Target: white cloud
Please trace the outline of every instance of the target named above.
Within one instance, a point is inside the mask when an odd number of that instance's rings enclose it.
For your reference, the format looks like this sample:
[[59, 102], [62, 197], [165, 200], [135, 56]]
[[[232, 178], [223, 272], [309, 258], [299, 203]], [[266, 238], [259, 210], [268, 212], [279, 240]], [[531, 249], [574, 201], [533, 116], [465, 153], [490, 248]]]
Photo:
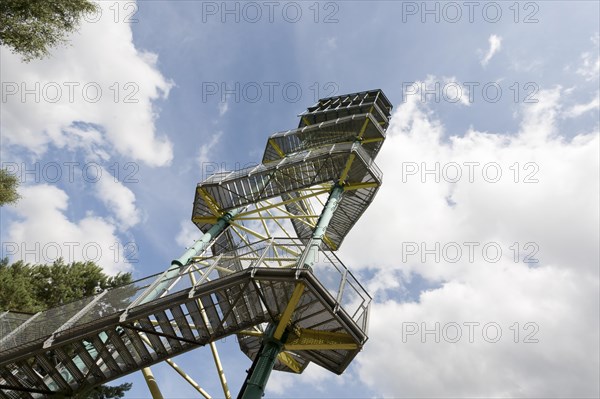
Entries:
[[[43, 154], [51, 143], [60, 148], [83, 147], [91, 153], [95, 147], [113, 148], [121, 154], [156, 166], [168, 164], [172, 158], [172, 145], [164, 135], [157, 134], [154, 122], [156, 117], [154, 101], [167, 96], [172, 84], [163, 77], [156, 67], [157, 59], [156, 55], [136, 49], [133, 43], [131, 26], [124, 22], [114, 23], [110, 3], [101, 2], [102, 15], [97, 23], [83, 22], [79, 33], [72, 35], [70, 45], [54, 49], [50, 57], [24, 64], [20, 58], [4, 47], [0, 49], [3, 85], [3, 117], [1, 123], [3, 136], [9, 144], [24, 146], [38, 155]], [[87, 123], [84, 129], [79, 122]]]
[[502, 38], [498, 35], [492, 34], [488, 39], [490, 47], [489, 48], [487, 52], [481, 61], [481, 63], [483, 66], [487, 65], [493, 56], [499, 51], [500, 51], [501, 47]]
[[219, 131], [211, 136], [210, 140], [206, 144], [202, 144], [199, 149], [197, 160], [198, 164], [201, 168], [202, 171], [204, 171], [205, 164], [211, 162], [209, 163], [214, 163], [214, 156], [210, 156], [210, 153], [219, 142], [223, 132]]
[[193, 244], [197, 240], [202, 236], [202, 232], [189, 220], [181, 221], [180, 226], [181, 229], [175, 239], [176, 243], [182, 247], [187, 248]]
[[[518, 131], [510, 135], [471, 129], [461, 136], [447, 137], [444, 126], [427, 107], [414, 97], [399, 106], [395, 112], [377, 163], [384, 174], [384, 183], [374, 203], [352, 231], [342, 247], [340, 256], [350, 268], [368, 267], [376, 273], [367, 284], [377, 293], [370, 318], [370, 339], [357, 361], [361, 379], [382, 396], [422, 397], [443, 396], [461, 397], [504, 396], [539, 397], [598, 396], [598, 357], [589, 355], [598, 353], [598, 248], [600, 162], [598, 158], [599, 134], [597, 125], [587, 133], [565, 138], [558, 123], [571, 110], [563, 111], [561, 99], [564, 90], [558, 87], [538, 92], [539, 103], [524, 106], [520, 112], [521, 123]], [[463, 339], [458, 343], [434, 342], [434, 335], [427, 335], [423, 344], [420, 333], [402, 342], [402, 323], [413, 323], [431, 329], [456, 321], [462, 328]], [[422, 292], [418, 302], [401, 302], [397, 299], [407, 289], [390, 282], [391, 269], [409, 277], [414, 272], [435, 288]], [[482, 337], [481, 327], [488, 322], [499, 323], [503, 336], [499, 343], [488, 343]], [[476, 342], [468, 343], [466, 322], [480, 323]], [[522, 343], [536, 325], [539, 343]], [[500, 248], [502, 255], [494, 263], [495, 251], [483, 252], [485, 244], [489, 248]], [[513, 340], [515, 322], [519, 323], [520, 335], [518, 344]], [[531, 254], [539, 263], [525, 264], [522, 258]], [[472, 262], [466, 242], [476, 243]], [[457, 262], [453, 250], [457, 247], [463, 251]], [[451, 183], [458, 170], [462, 173], [457, 183]], [[499, 180], [493, 184], [498, 169], [502, 173]], [[386, 369], [394, 372], [381, 372], [383, 358]], [[471, 183], [468, 164], [473, 166]], [[536, 323], [525, 330], [526, 322]], [[425, 169], [435, 172], [423, 175]]]
[[269, 382], [266, 388], [266, 394], [290, 396], [285, 394], [293, 385], [307, 386], [311, 386], [324, 393], [335, 384], [339, 386], [347, 375], [341, 376], [337, 376], [329, 371], [310, 362], [302, 374], [299, 375], [291, 373], [281, 372], [273, 372], [269, 378]]
[[69, 196], [63, 191], [53, 186], [43, 184], [23, 187], [19, 190], [22, 197], [14, 207], [18, 220], [11, 223], [7, 229], [8, 235], [3, 242], [3, 256], [11, 255], [30, 263], [50, 263], [61, 256], [66, 262], [91, 260], [103, 267], [104, 271], [109, 274], [130, 270], [130, 266], [125, 258], [124, 247], [116, 235], [116, 226], [106, 219], [90, 213], [78, 221], [72, 221], [67, 217]]
[[[441, 288], [423, 293], [418, 303], [389, 301], [375, 304], [372, 308], [369, 340], [361, 356], [357, 360], [361, 378], [381, 395], [388, 397], [598, 397], [598, 360], [594, 354], [598, 354], [597, 305], [598, 281], [582, 279], [575, 270], [563, 270], [553, 267], [530, 269], [523, 265], [504, 262], [484, 271], [472, 272], [465, 275], [464, 281], [451, 281]], [[385, 369], [392, 372], [382, 372], [382, 359], [385, 359]]]
[[228, 103], [226, 102], [220, 102], [218, 105], [219, 116], [222, 117], [228, 111], [229, 107]]
[[121, 230], [125, 230], [136, 225], [140, 222], [141, 218], [140, 212], [137, 208], [135, 203], [136, 199], [135, 194], [128, 188], [119, 181], [116, 181], [109, 172], [102, 168], [102, 175], [104, 178], [99, 179], [96, 185], [96, 194], [109, 210], [113, 212], [118, 219]]
[[443, 101], [456, 102], [460, 102], [461, 104], [469, 106], [470, 104], [469, 97], [470, 99], [470, 92], [468, 88], [461, 83], [457, 81], [456, 77], [445, 77], [442, 79], [443, 83], [443, 88], [442, 93], [443, 97]]
[[[594, 179], [598, 177], [597, 130], [567, 141], [557, 133], [556, 120], [560, 113], [560, 89], [539, 92], [539, 102], [523, 109], [520, 131], [514, 135], [479, 132], [471, 129], [462, 136], [446, 138], [444, 127], [416, 98], [410, 98], [395, 111], [386, 141], [377, 160], [378, 165], [385, 175], [384, 182], [375, 203], [358, 223], [361, 231], [373, 237], [369, 251], [362, 250], [358, 242], [354, 242], [354, 228], [341, 250], [358, 265], [373, 265], [373, 253], [380, 254], [377, 264], [383, 267], [398, 267], [398, 254], [389, 248], [388, 242], [390, 235], [398, 242], [491, 240], [506, 237], [519, 242], [537, 241], [544, 252], [544, 261], [551, 254], [563, 263], [586, 266], [588, 270], [594, 270], [593, 264], [582, 254], [591, 252], [595, 246], [594, 230], [589, 223], [599, 217], [593, 194]], [[456, 266], [439, 270], [419, 265], [418, 272], [432, 273], [436, 277], [451, 277], [450, 273]], [[574, 242], [564, 242], [564, 234], [580, 234], [583, 227], [590, 234]], [[500, 181], [491, 184], [496, 168], [498, 164], [502, 173]], [[378, 228], [381, 220], [394, 220], [383, 230]], [[456, 183], [450, 182], [457, 170], [461, 172], [460, 180]], [[411, 264], [403, 264], [402, 268], [408, 273], [416, 269]], [[473, 169], [472, 184], [469, 179], [469, 164]], [[433, 170], [437, 168], [438, 172], [425, 174], [425, 169]], [[591, 196], [573, 195], [591, 191]], [[450, 207], [446, 199], [450, 199], [457, 204]]]
[[587, 103], [581, 104], [577, 104], [567, 109], [564, 113], [564, 117], [573, 118], [578, 117], [590, 111], [594, 110], [598, 110], [600, 107], [600, 92], [597, 92], [594, 98]]
[[598, 49], [600, 45], [600, 36], [597, 34], [590, 39], [594, 45], [594, 51], [586, 52], [581, 55], [581, 66], [577, 69], [577, 73], [584, 77], [587, 81], [597, 80], [600, 75], [600, 55]]
[[266, 393], [273, 395], [282, 395], [298, 382], [297, 380], [298, 376], [290, 373], [278, 372], [273, 372], [269, 378], [269, 382], [266, 388]]
[[440, 102], [457, 103], [468, 106], [471, 106], [471, 94], [469, 88], [458, 81], [456, 77], [444, 77], [439, 78], [434, 75], [428, 75], [425, 80], [412, 82], [407, 82], [403, 84], [403, 95], [405, 100], [410, 97], [422, 103], [438, 103]]
[[397, 295], [403, 293], [403, 288], [401, 278], [397, 270], [390, 268], [378, 269], [375, 274], [366, 284], [367, 291], [372, 297], [376, 297], [381, 300], [381, 299], [386, 297], [388, 292], [395, 292]]

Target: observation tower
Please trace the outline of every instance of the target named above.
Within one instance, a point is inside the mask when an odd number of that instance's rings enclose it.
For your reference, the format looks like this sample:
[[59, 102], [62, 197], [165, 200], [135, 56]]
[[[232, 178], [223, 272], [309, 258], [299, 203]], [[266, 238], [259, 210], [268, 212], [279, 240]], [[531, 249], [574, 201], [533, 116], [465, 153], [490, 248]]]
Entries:
[[33, 315], [0, 310], [0, 398], [70, 397], [135, 371], [142, 371], [154, 398], [163, 398], [149, 367], [165, 361], [204, 398], [212, 397], [171, 359], [179, 354], [207, 345], [212, 351], [215, 368], [226, 398], [232, 398], [219, 357], [215, 342], [235, 333], [241, 351], [253, 361], [237, 397], [243, 399], [261, 398], [272, 369], [299, 374], [312, 362], [336, 374], [344, 371], [366, 343], [370, 296], [335, 254], [351, 229], [372, 201], [382, 182], [382, 173], [373, 162], [384, 141], [392, 106], [380, 89], [321, 99], [301, 114], [298, 128], [273, 134], [268, 138], [261, 164], [242, 170], [217, 173], [197, 185], [191, 219], [204, 234], [162, 273], [77, 301]]

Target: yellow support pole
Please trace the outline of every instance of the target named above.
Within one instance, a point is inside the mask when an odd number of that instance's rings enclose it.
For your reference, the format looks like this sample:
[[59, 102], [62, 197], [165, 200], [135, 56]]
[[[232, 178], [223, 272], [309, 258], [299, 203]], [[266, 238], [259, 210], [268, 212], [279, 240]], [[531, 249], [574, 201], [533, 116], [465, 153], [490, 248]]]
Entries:
[[303, 283], [298, 283], [295, 288], [293, 293], [280, 319], [276, 329], [273, 336], [276, 340], [281, 340], [282, 335], [286, 328], [288, 323], [291, 318], [298, 303], [301, 297], [305, 287]]
[[[188, 375], [175, 363], [170, 359], [166, 359], [167, 364], [168, 364], [181, 376], [193, 387], [202, 395], [207, 399], [213, 399], [204, 389], [200, 387], [198, 383], [195, 381]], [[151, 342], [144, 334], [140, 334], [140, 338], [151, 347]], [[149, 372], [151, 370], [148, 368]]]
[[[357, 137], [360, 139], [362, 138], [365, 132], [368, 125], [369, 120], [370, 119], [366, 118], [364, 123]], [[371, 110], [372, 112], [372, 107]]]
[[346, 183], [345, 182], [348, 174], [350, 170], [352, 164], [356, 156], [354, 153], [351, 153], [348, 159], [344, 169], [341, 174], [339, 178], [339, 180], [340, 184]]
[[198, 383], [195, 381], [186, 373], [175, 363], [170, 359], [167, 359], [166, 362], [182, 377], [193, 387], [205, 398], [208, 399], [212, 399], [212, 398], [204, 389], [200, 387]]
[[275, 208], [294, 202], [327, 193], [329, 191], [326, 189], [319, 189], [319, 190], [297, 197], [275, 203], [272, 203], [267, 200], [263, 201], [269, 205], [253, 209], [249, 211], [241, 212], [235, 217], [237, 218], [247, 216], [247, 215], [260, 212], [268, 209]]
[[146, 367], [141, 370], [145, 380], [147, 384], [153, 399], [164, 399], [157, 383], [154, 377], [150, 368]]
[[[231, 399], [231, 394], [229, 390], [225, 375], [215, 343], [212, 340], [209, 344], [213, 357], [214, 362], [218, 373], [219, 379], [221, 383], [225, 399]], [[208, 325], [209, 321], [201, 301], [197, 298], [196, 302], [201, 312], [202, 317], [204, 322]], [[192, 272], [192, 274], [190, 274], [190, 278], [193, 284], [196, 285], [196, 279]]]
[[213, 357], [214, 362], [216, 366], [224, 394], [226, 399], [231, 399], [231, 395], [228, 386], [225, 375], [216, 346], [214, 342], [210, 342], [210, 346]]

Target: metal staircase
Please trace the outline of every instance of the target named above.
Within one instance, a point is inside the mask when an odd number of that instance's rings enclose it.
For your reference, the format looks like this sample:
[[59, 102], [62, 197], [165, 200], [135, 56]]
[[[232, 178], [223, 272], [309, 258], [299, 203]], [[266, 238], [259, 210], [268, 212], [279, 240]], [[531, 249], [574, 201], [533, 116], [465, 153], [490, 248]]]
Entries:
[[[255, 363], [239, 397], [254, 397], [263, 390], [271, 368], [300, 374], [310, 361], [335, 373], [342, 373], [366, 342], [370, 297], [334, 253], [359, 217], [364, 213], [381, 184], [381, 173], [373, 161], [385, 137], [391, 105], [380, 90], [375, 90], [324, 99], [301, 115], [299, 129], [274, 134], [268, 139], [262, 163], [258, 166], [238, 171], [217, 173], [198, 185], [191, 220], [206, 234], [163, 273], [34, 315], [10, 312], [0, 313], [0, 398], [40, 398], [54, 395], [70, 396], [233, 334], [237, 335], [240, 348]], [[263, 366], [260, 359], [267, 350], [274, 350], [271, 364]], [[265, 382], [253, 382], [252, 375], [266, 368], [261, 377]]]

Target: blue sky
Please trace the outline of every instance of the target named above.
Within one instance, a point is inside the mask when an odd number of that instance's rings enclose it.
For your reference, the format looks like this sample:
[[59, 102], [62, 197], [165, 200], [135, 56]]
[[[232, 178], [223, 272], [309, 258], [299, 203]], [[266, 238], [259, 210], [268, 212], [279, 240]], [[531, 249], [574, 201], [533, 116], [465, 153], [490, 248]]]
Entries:
[[[231, 170], [260, 160], [268, 134], [296, 127], [297, 116], [320, 97], [381, 87], [396, 109], [378, 164], [384, 173], [384, 187], [340, 250], [340, 256], [373, 294], [370, 341], [345, 374], [338, 377], [312, 366], [303, 376], [273, 374], [268, 397], [537, 397], [598, 397], [598, 248], [599, 4], [591, 1], [483, 2], [397, 2], [387, 1], [297, 2], [103, 1], [102, 15], [88, 16], [67, 47], [56, 49], [48, 59], [24, 64], [5, 48], [1, 48], [2, 112], [1, 164], [21, 175], [23, 198], [17, 206], [1, 208], [2, 256], [34, 262], [52, 261], [57, 243], [65, 257], [97, 259], [109, 273], [131, 271], [137, 279], [164, 270], [200, 233], [189, 220], [195, 185], [217, 167]], [[414, 324], [431, 328], [457, 323], [466, 335], [465, 323], [498, 323], [504, 334], [501, 342], [491, 343], [476, 335], [475, 342], [432, 342], [432, 335], [405, 334]], [[208, 350], [203, 348], [175, 359], [217, 398], [220, 392]], [[219, 345], [231, 390], [236, 393], [250, 364], [231, 338]], [[153, 368], [166, 397], [194, 397], [194, 391], [164, 364]], [[149, 397], [140, 373], [122, 378], [135, 383], [129, 398]], [[492, 262], [479, 250], [492, 242], [503, 251], [500, 261]], [[522, 343], [526, 322], [539, 327], [538, 343]], [[497, 184], [481, 169], [490, 164], [500, 169], [503, 178]], [[463, 177], [456, 183], [442, 173], [459, 164]], [[465, 255], [453, 263], [443, 248], [453, 249], [456, 242]], [[438, 243], [441, 261], [421, 254]], [[467, 178], [468, 163], [478, 162], [472, 181]], [[421, 173], [439, 165], [441, 178]], [[464, 242], [477, 242], [472, 261]], [[534, 264], [523, 259], [528, 253], [540, 261]], [[514, 324], [521, 334], [515, 343]]]

